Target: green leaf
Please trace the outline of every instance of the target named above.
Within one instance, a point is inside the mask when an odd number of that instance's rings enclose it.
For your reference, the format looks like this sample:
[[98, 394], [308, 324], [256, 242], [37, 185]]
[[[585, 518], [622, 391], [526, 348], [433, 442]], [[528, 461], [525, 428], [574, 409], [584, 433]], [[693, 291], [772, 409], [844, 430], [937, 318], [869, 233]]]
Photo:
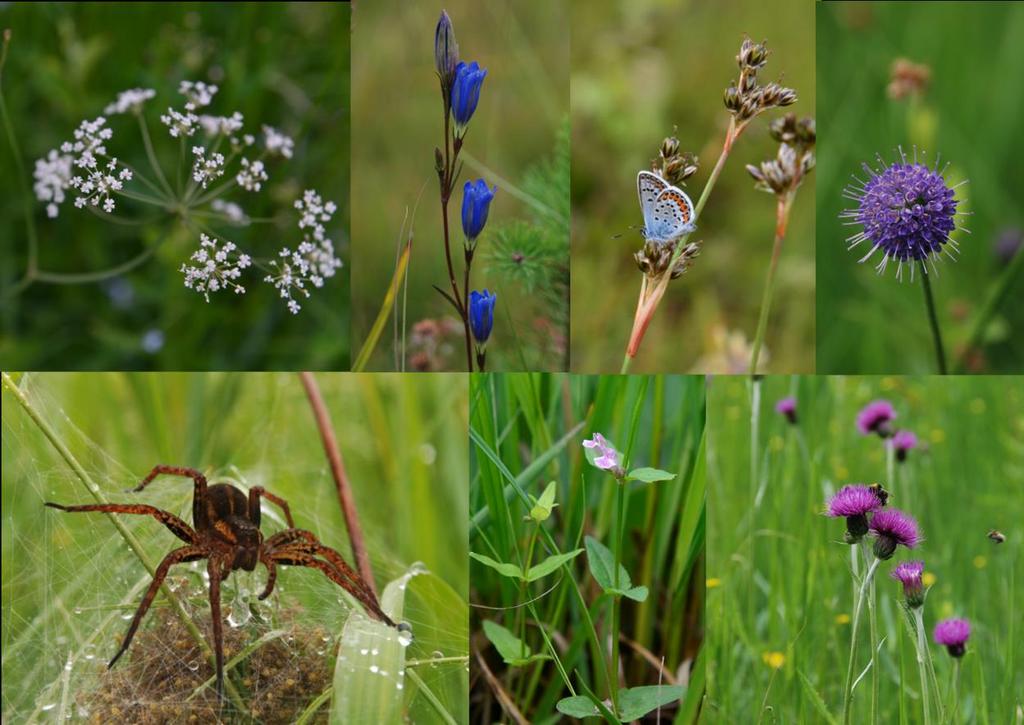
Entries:
[[622, 721], [629, 721], [638, 720], [648, 713], [658, 708], [674, 702], [682, 698], [686, 688], [679, 685], [660, 685], [658, 686], [642, 686], [619, 690], [619, 716]]
[[796, 670], [799, 676], [804, 690], [808, 697], [819, 713], [829, 725], [838, 725], [838, 720], [829, 710], [821, 696], [806, 676], [801, 670]]
[[615, 587], [613, 575], [614, 567], [614, 557], [612, 552], [593, 537], [587, 536], [585, 542], [591, 574], [606, 593], [626, 596], [637, 601], [643, 601], [647, 598], [648, 592], [647, 588], [643, 586], [633, 587], [630, 576], [620, 562], [618, 587]]
[[535, 504], [530, 513], [530, 517], [538, 523], [545, 521], [551, 515], [553, 508], [557, 506], [554, 502], [557, 484], [556, 481], [551, 481], [540, 498], [535, 500]]
[[583, 551], [583, 549], [577, 549], [570, 552], [554, 555], [549, 557], [542, 562], [530, 568], [525, 577], [526, 581], [531, 582], [541, 578], [553, 572], [566, 562], [570, 561]]
[[529, 646], [514, 635], [505, 627], [491, 620], [484, 620], [483, 625], [484, 633], [506, 663], [515, 666], [529, 661], [532, 652]]
[[644, 467], [635, 469], [628, 474], [627, 480], [633, 480], [651, 483], [671, 480], [675, 478], [677, 474], [654, 468]]
[[524, 579], [521, 568], [515, 564], [499, 562], [485, 555], [479, 554], [475, 552], [470, 552], [470, 557], [495, 570], [504, 576], [520, 580]]
[[597, 708], [587, 696], [572, 696], [560, 700], [556, 705], [556, 709], [563, 714], [572, 717], [580, 719], [591, 717], [599, 717], [601, 716]]

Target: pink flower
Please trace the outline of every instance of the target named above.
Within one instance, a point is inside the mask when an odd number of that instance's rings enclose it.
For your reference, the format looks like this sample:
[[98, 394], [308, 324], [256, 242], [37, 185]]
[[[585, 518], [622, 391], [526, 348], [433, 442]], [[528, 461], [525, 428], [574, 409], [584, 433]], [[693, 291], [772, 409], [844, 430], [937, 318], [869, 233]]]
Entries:
[[599, 433], [595, 432], [592, 439], [583, 441], [583, 446], [588, 449], [596, 450], [600, 455], [591, 459], [593, 465], [603, 470], [614, 470], [618, 468], [620, 464], [618, 451]]

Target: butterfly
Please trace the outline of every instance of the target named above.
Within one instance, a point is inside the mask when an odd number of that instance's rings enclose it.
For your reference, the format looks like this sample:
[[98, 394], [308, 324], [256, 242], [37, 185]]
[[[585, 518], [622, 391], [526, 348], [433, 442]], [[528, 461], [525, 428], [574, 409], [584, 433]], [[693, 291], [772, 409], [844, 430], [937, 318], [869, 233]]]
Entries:
[[670, 185], [659, 176], [649, 171], [641, 170], [637, 176], [637, 187], [644, 223], [642, 234], [646, 240], [657, 243], [669, 243], [696, 229], [693, 204], [689, 197], [680, 189]]

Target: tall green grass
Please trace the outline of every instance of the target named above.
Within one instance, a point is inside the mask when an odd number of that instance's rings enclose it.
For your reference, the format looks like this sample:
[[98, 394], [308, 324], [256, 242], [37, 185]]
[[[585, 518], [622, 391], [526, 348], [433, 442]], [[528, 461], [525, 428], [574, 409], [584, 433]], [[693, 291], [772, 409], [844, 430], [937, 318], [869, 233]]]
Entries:
[[[15, 382], [28, 404], [108, 501], [150, 503], [190, 520], [191, 484], [162, 478], [140, 494], [125, 493], [157, 462], [196, 466], [219, 480], [262, 486], [288, 500], [298, 527], [309, 529], [352, 561], [333, 479], [299, 377], [291, 374], [29, 374]], [[399, 710], [418, 722], [464, 722], [467, 716], [467, 502], [466, 379], [460, 376], [330, 375], [317, 376], [344, 455], [379, 592], [419, 561], [431, 573], [414, 576], [404, 590], [401, 617], [412, 625], [415, 640], [404, 652], [405, 682], [398, 699]], [[3, 389], [3, 720], [13, 722], [65, 711], [83, 719], [94, 692], [122, 681], [162, 628], [181, 627], [160, 594], [127, 653], [109, 673], [104, 666], [118, 645], [150, 577], [117, 529], [101, 514], [66, 514], [42, 507], [45, 500], [76, 504], [91, 500], [90, 492], [9, 389]], [[234, 682], [245, 702], [249, 686], [266, 693], [267, 683], [252, 683], [259, 658], [270, 652], [285, 664], [271, 684], [298, 714], [319, 696], [324, 709], [338, 715], [327, 675], [323, 691], [302, 690], [308, 672], [333, 669], [342, 628], [359, 606], [318, 572], [302, 568], [281, 567], [274, 596], [246, 623], [225, 627], [234, 650], [227, 658], [242, 656]], [[205, 585], [197, 571], [185, 565], [172, 569], [168, 584], [198, 629], [207, 631], [209, 615]], [[149, 517], [119, 517], [149, 563], [156, 562], [174, 546], [174, 536]], [[225, 615], [244, 615], [243, 598], [264, 585], [263, 568], [251, 575], [236, 571], [224, 584]], [[196, 672], [177, 671], [197, 688], [213, 671], [197, 662]], [[264, 534], [284, 526], [273, 507], [264, 506]], [[181, 655], [170, 647], [161, 658], [173, 672]], [[317, 633], [315, 651], [300, 650], [312, 631]], [[366, 722], [375, 722], [378, 713], [366, 712]], [[139, 692], [152, 683], [142, 675]]]
[[[922, 723], [921, 690], [912, 636], [902, 621], [902, 588], [887, 575], [899, 560], [922, 558], [930, 588], [923, 613], [941, 697], [949, 704], [952, 660], [943, 648], [931, 643], [931, 630], [939, 619], [955, 615], [970, 618], [974, 629], [963, 664], [958, 722], [1002, 723], [1015, 721], [1024, 688], [1024, 649], [1019, 647], [1024, 533], [1024, 414], [1024, 383], [1015, 378], [768, 377], [764, 381], [757, 416], [751, 409], [751, 382], [734, 378], [717, 378], [710, 384], [708, 466], [710, 521], [708, 561], [708, 722], [828, 722], [841, 717], [854, 594], [850, 572], [850, 547], [842, 542], [845, 523], [822, 516], [827, 496], [848, 482], [881, 482], [891, 493], [890, 504], [917, 517], [926, 540], [912, 552], [904, 550], [880, 566], [876, 579], [878, 626], [879, 722]], [[859, 436], [854, 423], [857, 410], [878, 396], [891, 400], [898, 411], [897, 426], [916, 432], [922, 443], [888, 480], [884, 447], [878, 438]], [[870, 723], [871, 676], [869, 672], [854, 689], [853, 722]], [[862, 621], [854, 676], [859, 676], [871, 660], [867, 616]], [[797, 396], [799, 424], [791, 427], [772, 407], [787, 394]], [[1007, 535], [1005, 544], [996, 544], [985, 536], [994, 527]], [[751, 480], [751, 449], [757, 460], [757, 480]], [[750, 431], [756, 417], [759, 433], [751, 446]]]
[[[563, 565], [525, 586], [476, 560], [471, 563], [471, 626], [473, 633], [472, 719], [479, 722], [511, 721], [518, 715], [534, 722], [554, 722], [563, 717], [554, 707], [563, 697], [591, 695], [602, 701], [609, 696], [611, 637], [620, 639], [620, 687], [693, 683], [678, 704], [678, 694], [661, 709], [663, 721], [692, 722], [702, 690], [703, 672], [693, 665], [703, 634], [704, 467], [704, 380], [693, 377], [599, 377], [534, 374], [486, 374], [471, 377], [471, 552], [517, 567], [535, 566], [552, 556], [563, 555]], [[650, 593], [642, 603], [623, 597], [619, 627], [613, 625], [611, 601], [591, 575], [590, 553], [578, 553], [588, 535], [614, 551], [613, 525], [618, 492], [623, 492], [626, 512], [621, 561], [633, 584], [648, 587]], [[648, 466], [676, 473], [674, 480], [644, 484], [632, 481], [622, 490], [610, 475], [587, 464], [581, 442], [599, 431], [625, 454], [630, 468]], [[555, 507], [539, 527], [529, 515], [552, 481]], [[502, 640], [497, 624], [530, 649], [501, 651], [492, 644]]]

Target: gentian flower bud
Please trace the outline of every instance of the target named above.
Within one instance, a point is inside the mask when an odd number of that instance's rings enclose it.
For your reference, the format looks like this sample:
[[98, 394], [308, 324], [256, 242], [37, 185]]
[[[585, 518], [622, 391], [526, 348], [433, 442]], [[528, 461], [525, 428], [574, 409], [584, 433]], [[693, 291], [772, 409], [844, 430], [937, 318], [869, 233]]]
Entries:
[[497, 294], [489, 293], [486, 288], [482, 293], [475, 290], [470, 293], [469, 312], [471, 329], [479, 349], [483, 349], [492, 331], [494, 310]]
[[451, 88], [455, 75], [455, 70], [458, 63], [458, 47], [451, 21], [446, 11], [442, 11], [435, 32], [435, 65], [444, 92], [447, 98], [447, 91]]
[[477, 107], [482, 83], [487, 74], [487, 70], [479, 67], [478, 62], [469, 63], [459, 62], [456, 67], [451, 92], [451, 110], [456, 126], [455, 134], [457, 138], [461, 138], [465, 133], [465, 129]]
[[462, 208], [462, 225], [468, 250], [472, 250], [475, 246], [475, 241], [486, 225], [490, 204], [496, 193], [496, 186], [489, 188], [483, 179], [479, 179], [474, 182], [470, 181], [465, 181]]

